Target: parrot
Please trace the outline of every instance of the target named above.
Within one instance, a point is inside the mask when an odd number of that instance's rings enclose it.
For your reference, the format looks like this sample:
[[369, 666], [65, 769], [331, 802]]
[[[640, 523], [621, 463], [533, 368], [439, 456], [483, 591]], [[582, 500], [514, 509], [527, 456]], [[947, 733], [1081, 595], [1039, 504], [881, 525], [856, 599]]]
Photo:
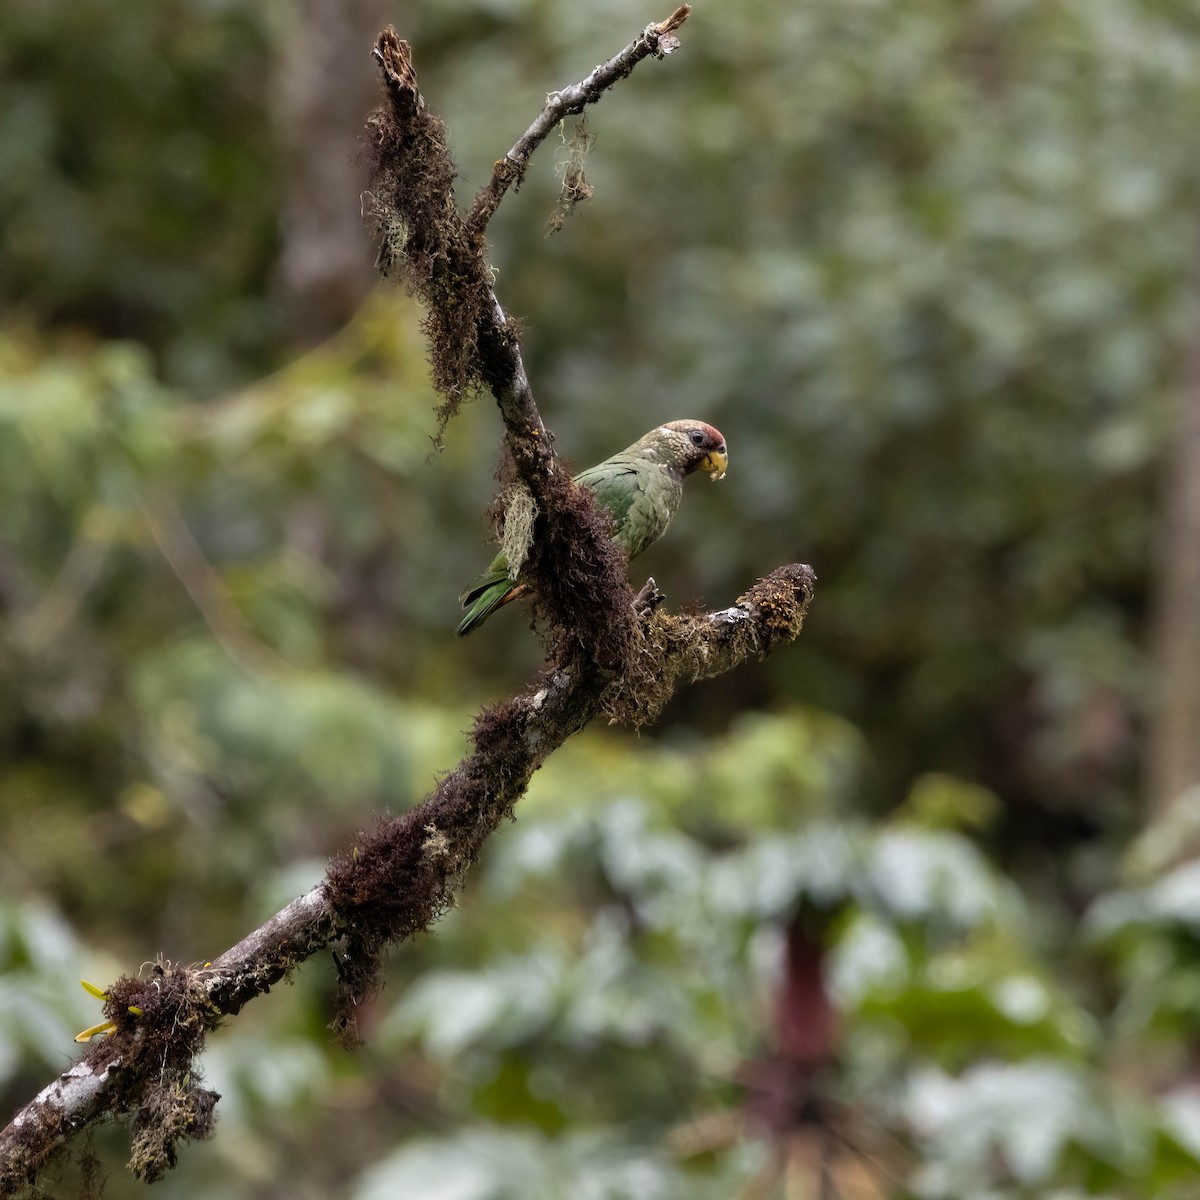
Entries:
[[[672, 420], [651, 430], [626, 449], [574, 476], [574, 483], [593, 492], [599, 507], [609, 513], [615, 522], [614, 539], [632, 560], [664, 534], [681, 502], [684, 479], [698, 469], [708, 474], [713, 482], [724, 477], [729, 462], [726, 440], [715, 427], [697, 419]], [[506, 555], [501, 551], [484, 571], [460, 594], [459, 601], [465, 613], [457, 629], [458, 636], [466, 636], [481, 624], [496, 610], [521, 596], [527, 586], [511, 574]]]

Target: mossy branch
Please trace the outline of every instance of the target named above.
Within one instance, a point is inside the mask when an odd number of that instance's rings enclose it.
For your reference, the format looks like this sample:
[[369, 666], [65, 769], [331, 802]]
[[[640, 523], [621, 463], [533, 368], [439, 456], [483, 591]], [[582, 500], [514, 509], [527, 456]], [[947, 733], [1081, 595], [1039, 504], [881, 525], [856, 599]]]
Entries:
[[423, 328], [429, 340], [434, 384], [441, 395], [437, 442], [465, 399], [485, 387], [494, 394], [505, 428], [506, 473], [527, 490], [539, 513], [523, 578], [532, 585], [535, 606], [548, 621], [556, 649], [567, 643], [581, 645], [593, 659], [618, 671], [633, 649], [632, 596], [626, 578], [624, 557], [610, 538], [607, 520], [597, 512], [591, 495], [574, 487], [566, 471], [560, 467], [525, 371], [517, 329], [495, 296], [484, 236], [485, 226], [511, 184], [517, 181], [535, 150], [564, 115], [581, 112], [648, 56], [662, 57], [680, 46], [675, 34], [691, 10], [684, 4], [663, 21], [646, 26], [630, 44], [579, 82], [551, 95], [543, 111], [496, 167], [464, 220], [459, 213], [452, 188], [457, 172], [448, 152], [444, 125], [428, 108], [418, 86], [410, 48], [390, 25], [378, 36], [374, 51], [385, 89], [385, 101], [367, 119], [370, 172], [367, 214], [380, 241], [377, 263], [385, 275], [395, 271], [424, 305]]
[[811, 568], [796, 564], [773, 571], [729, 608], [698, 616], [670, 617], [645, 604], [638, 624], [642, 679], [618, 677], [576, 655], [549, 664], [518, 696], [479, 715], [472, 732], [474, 749], [419, 807], [384, 820], [334, 860], [324, 880], [210, 963], [192, 967], [160, 965], [145, 979], [123, 978], [111, 986], [105, 1013], [117, 1027], [22, 1109], [0, 1134], [0, 1194], [9, 1195], [32, 1183], [71, 1137], [107, 1114], [134, 1113], [137, 1133], [131, 1166], [142, 1178], [155, 1179], [174, 1163], [178, 1140], [208, 1136], [215, 1097], [201, 1086], [194, 1062], [209, 1031], [290, 974], [301, 962], [340, 941], [337, 1027], [344, 1037], [352, 1037], [354, 1004], [374, 983], [381, 953], [387, 946], [424, 930], [449, 907], [487, 838], [512, 811], [534, 772], [565, 740], [600, 715], [638, 722], [657, 713], [679, 685], [723, 672], [793, 639], [800, 631], [815, 583]]
[[[195, 1062], [209, 1031], [290, 974], [299, 963], [338, 942], [337, 1031], [352, 1041], [355, 1004], [375, 986], [384, 949], [427, 928], [449, 907], [487, 838], [513, 809], [540, 764], [569, 737], [600, 715], [638, 725], [654, 719], [677, 687], [767, 653], [798, 635], [816, 582], [810, 568], [793, 563], [759, 581], [731, 607], [705, 615], [681, 617], [663, 613], [652, 580], [635, 598], [602, 514], [559, 466], [527, 379], [515, 330], [494, 295], [483, 246], [482, 229], [511, 180], [486, 187], [466, 223], [455, 206], [444, 128], [419, 95], [408, 46], [389, 27], [375, 43], [388, 100], [368, 121], [373, 162], [370, 212], [380, 236], [379, 268], [397, 269], [425, 305], [435, 383], [443, 394], [441, 429], [471, 388], [489, 387], [504, 419], [510, 475], [527, 490], [537, 515], [524, 571], [556, 633], [547, 665], [520, 695], [481, 713], [472, 729], [473, 750], [415, 809], [381, 821], [332, 862], [324, 881], [213, 961], [195, 967], [159, 963], [146, 979], [123, 977], [109, 988], [104, 1013], [113, 1030], [21, 1110], [0, 1134], [0, 1194], [35, 1185], [41, 1172], [72, 1136], [106, 1115], [133, 1113], [131, 1169], [151, 1181], [174, 1165], [179, 1140], [210, 1135], [216, 1096], [201, 1086]], [[580, 96], [557, 103], [589, 104], [645, 56], [673, 49], [673, 31], [688, 15], [685, 5], [583, 81]], [[550, 105], [506, 159], [523, 164], [554, 121]]]

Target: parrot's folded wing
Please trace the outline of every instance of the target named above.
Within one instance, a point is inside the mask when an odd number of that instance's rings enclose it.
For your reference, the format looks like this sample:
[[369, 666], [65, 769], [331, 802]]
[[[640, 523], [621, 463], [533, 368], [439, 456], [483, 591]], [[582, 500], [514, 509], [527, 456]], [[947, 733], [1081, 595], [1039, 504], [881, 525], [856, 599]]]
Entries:
[[498, 608], [514, 599], [524, 591], [524, 586], [516, 584], [509, 573], [507, 560], [498, 555], [487, 570], [473, 581], [460, 595], [459, 600], [465, 614], [457, 629], [458, 636], [464, 636], [471, 632]]

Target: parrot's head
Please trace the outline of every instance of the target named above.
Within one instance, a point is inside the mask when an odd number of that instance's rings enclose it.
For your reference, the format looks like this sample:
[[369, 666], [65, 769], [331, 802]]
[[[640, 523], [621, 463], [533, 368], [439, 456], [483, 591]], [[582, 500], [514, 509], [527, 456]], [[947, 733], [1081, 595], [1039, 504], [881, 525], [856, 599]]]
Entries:
[[684, 419], [667, 423], [655, 430], [661, 455], [685, 477], [697, 469], [707, 473], [713, 481], [723, 478], [728, 466], [728, 451], [724, 436], [713, 426], [696, 419]]

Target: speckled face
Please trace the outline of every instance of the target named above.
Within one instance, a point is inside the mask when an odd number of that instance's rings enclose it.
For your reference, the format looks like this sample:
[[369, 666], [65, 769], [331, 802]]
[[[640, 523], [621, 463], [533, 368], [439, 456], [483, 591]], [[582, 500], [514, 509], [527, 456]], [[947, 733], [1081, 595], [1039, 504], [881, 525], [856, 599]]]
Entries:
[[660, 432], [669, 444], [671, 458], [682, 468], [684, 475], [698, 469], [708, 474], [714, 481], [724, 477], [728, 466], [728, 453], [726, 441], [720, 431], [705, 422], [691, 419], [670, 422], [660, 427]]

